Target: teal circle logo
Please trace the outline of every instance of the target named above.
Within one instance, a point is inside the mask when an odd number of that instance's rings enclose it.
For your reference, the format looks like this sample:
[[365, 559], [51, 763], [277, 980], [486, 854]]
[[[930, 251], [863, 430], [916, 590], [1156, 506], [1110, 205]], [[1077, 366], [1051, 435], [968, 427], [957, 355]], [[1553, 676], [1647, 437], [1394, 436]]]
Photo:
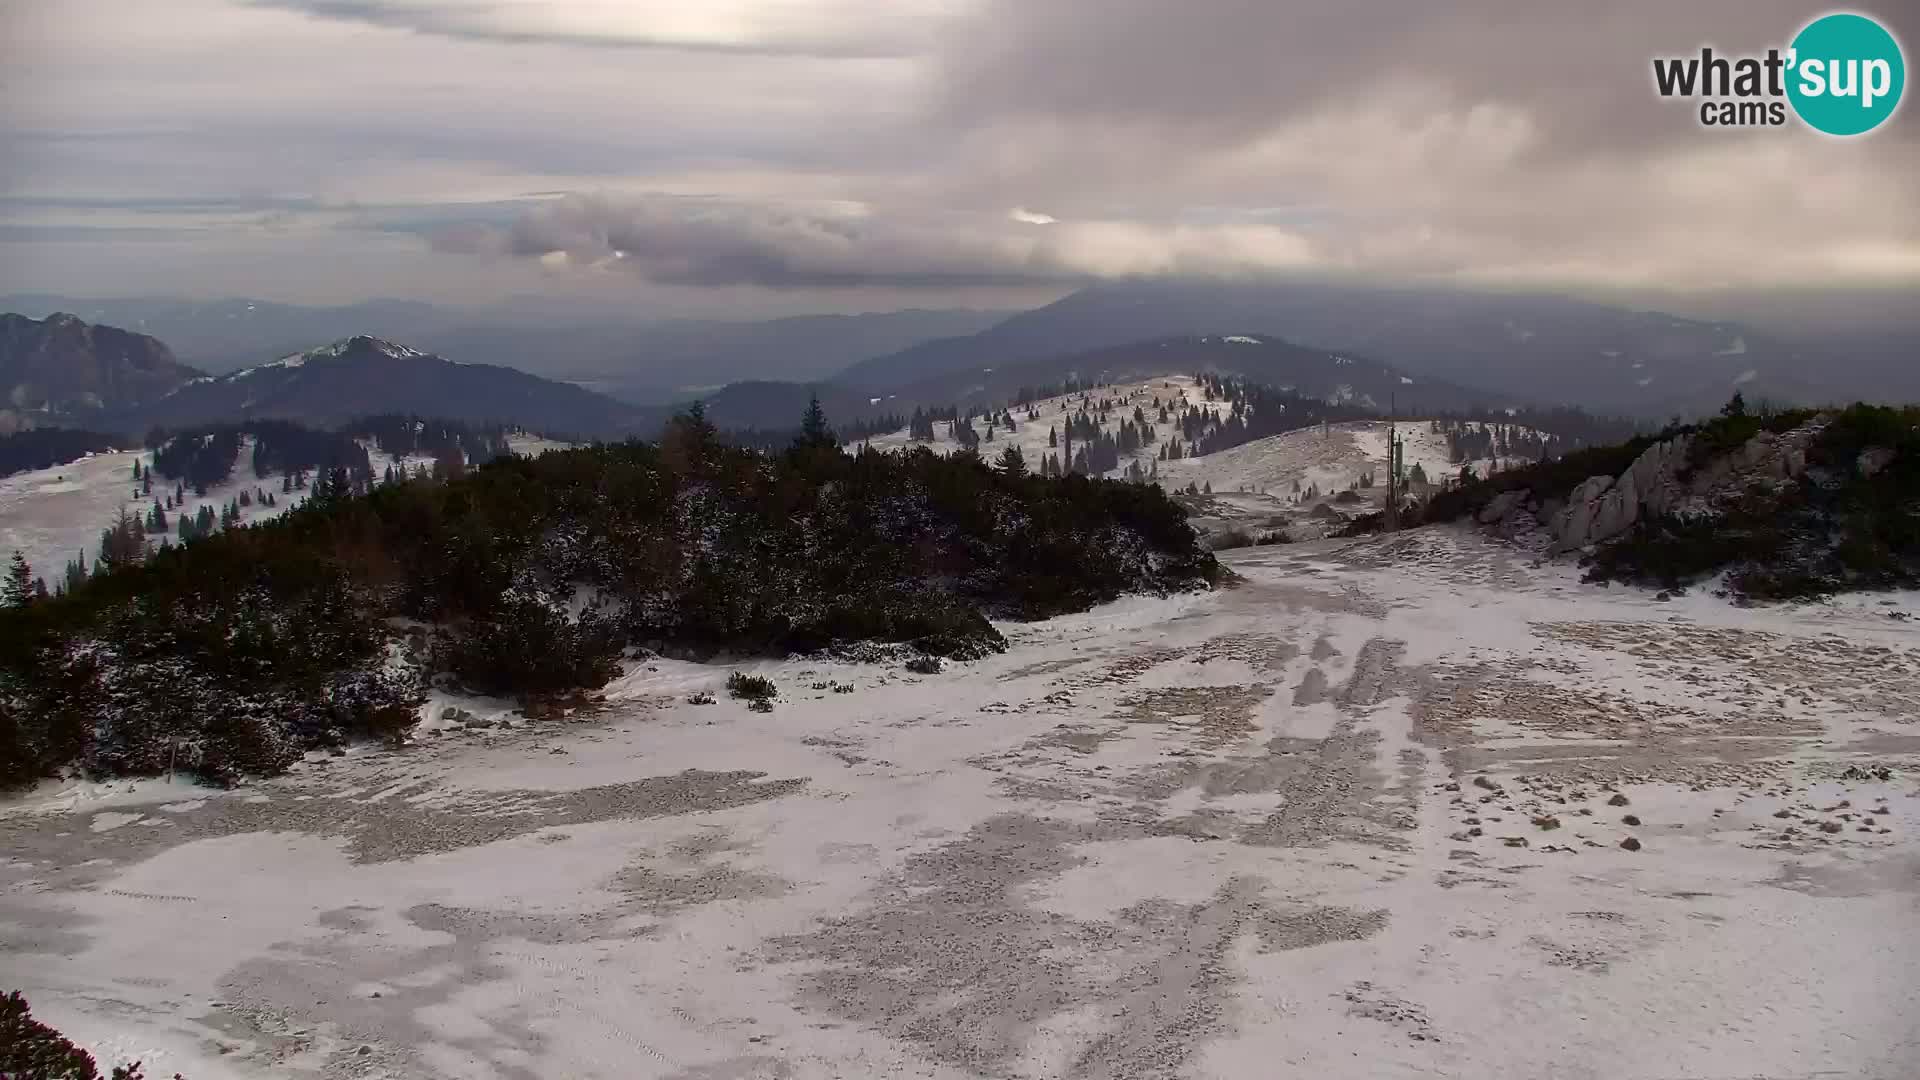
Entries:
[[1903, 53], [1893, 35], [1872, 18], [1852, 13], [1834, 13], [1818, 18], [1802, 29], [1790, 44], [1788, 96], [1796, 113], [1810, 126], [1831, 136], [1853, 136], [1872, 130], [1894, 114], [1903, 93], [1905, 77]]

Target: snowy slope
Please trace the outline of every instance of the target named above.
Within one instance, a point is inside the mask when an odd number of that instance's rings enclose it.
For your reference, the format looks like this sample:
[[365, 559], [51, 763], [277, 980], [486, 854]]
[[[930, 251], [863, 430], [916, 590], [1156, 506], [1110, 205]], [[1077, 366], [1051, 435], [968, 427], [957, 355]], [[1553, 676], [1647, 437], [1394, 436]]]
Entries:
[[[1387, 473], [1389, 424], [1384, 421], [1358, 421], [1296, 431], [1255, 440], [1217, 453], [1160, 464], [1161, 485], [1171, 488], [1210, 484], [1216, 493], [1246, 491], [1284, 496], [1291, 494], [1296, 481], [1303, 489], [1312, 484], [1325, 494], [1344, 490], [1368, 471], [1383, 485]], [[1403, 443], [1403, 465], [1409, 474], [1417, 464], [1433, 483], [1457, 474], [1461, 465], [1450, 462], [1447, 436], [1433, 433], [1427, 420], [1401, 420], [1396, 426]], [[1470, 461], [1477, 474], [1484, 475], [1496, 464], [1488, 458]]]
[[[100, 532], [110, 525], [122, 507], [142, 517], [173, 483], [155, 475], [153, 497], [136, 497], [132, 463], [139, 461], [143, 472], [152, 465], [152, 454], [145, 450], [93, 455], [72, 463], [0, 478], [0, 558], [11, 558], [11, 551], [21, 550], [35, 572], [51, 589], [67, 563], [83, 552], [90, 568], [98, 554]], [[180, 513], [195, 515], [203, 504], [217, 513], [243, 491], [272, 490], [277, 506], [269, 507], [258, 504], [242, 508], [242, 520], [249, 523], [273, 518], [304, 499], [304, 493], [282, 494], [279, 477], [255, 478], [250, 467], [253, 441], [247, 437], [242, 442], [233, 476], [201, 497], [188, 488], [183, 508], [166, 512], [169, 520], [168, 540], [178, 541], [173, 523]]]
[[[1171, 375], [1120, 383], [1093, 390], [1038, 400], [1030, 406], [1039, 410], [1039, 420], [1027, 421], [1027, 406], [1009, 407], [1017, 426], [1013, 433], [997, 430], [992, 443], [983, 441], [978, 448], [983, 456], [990, 459], [1002, 453], [1010, 440], [1020, 447], [1030, 468], [1037, 469], [1045, 454], [1064, 455], [1064, 446], [1048, 447], [1048, 429], [1061, 430], [1067, 417], [1079, 413], [1083, 396], [1095, 403], [1106, 397], [1122, 403], [1111, 409], [1109, 421], [1100, 427], [1104, 433], [1115, 433], [1122, 421], [1131, 419], [1134, 408], [1140, 407], [1151, 422], [1157, 414], [1156, 400], [1184, 412], [1191, 407], [1221, 415], [1229, 408], [1226, 402], [1206, 402], [1200, 387], [1190, 375]], [[896, 450], [915, 446], [906, 429], [867, 440], [877, 449]], [[952, 439], [946, 421], [934, 424], [936, 439], [925, 446], [937, 453], [951, 453], [961, 447]], [[1134, 458], [1145, 468], [1151, 465], [1159, 448], [1158, 443], [1135, 452]], [[1155, 425], [1162, 442], [1176, 430], [1170, 425]], [[984, 436], [985, 420], [975, 419], [974, 430]], [[1125, 468], [1124, 458], [1121, 467], [1106, 475], [1118, 476]]]
[[191, 1077], [665, 1077], [1189, 1078], [1570, 1077], [1907, 1076], [1920, 1054], [1911, 868], [1920, 860], [1920, 657], [1911, 632], [1874, 605], [1742, 610], [1700, 594], [1661, 604], [1642, 592], [1600, 588], [1467, 533], [1421, 530], [1378, 539], [1228, 552], [1241, 584], [1209, 594], [1132, 599], [1039, 624], [1006, 626], [1010, 652], [929, 676], [813, 659], [743, 664], [781, 687], [774, 713], [753, 714], [720, 689], [731, 668], [662, 660], [632, 665], [599, 716], [434, 734], [403, 753], [368, 747], [232, 793], [158, 784], [56, 788], [0, 809], [0, 984], [22, 988], [42, 1016], [104, 1054]]
[[507, 438], [508, 445], [515, 454], [532, 457], [554, 450], [562, 450], [574, 448], [576, 444], [568, 442], [550, 439], [534, 435], [518, 434], [510, 434]]
[[[133, 463], [139, 461], [143, 472], [152, 465], [152, 454], [145, 450], [92, 455], [72, 463], [0, 477], [0, 560], [9, 560], [14, 549], [20, 551], [51, 589], [67, 563], [83, 551], [89, 567], [98, 554], [100, 532], [111, 524], [121, 507], [144, 517], [155, 499], [134, 497]], [[245, 523], [268, 520], [305, 500], [305, 492], [282, 493], [280, 476], [256, 477], [251, 469], [253, 439], [243, 437], [232, 476], [200, 498], [188, 488], [183, 509], [166, 511], [170, 525], [168, 538], [177, 543], [176, 519], [179, 513], [195, 514], [203, 504], [216, 513], [243, 492], [272, 491], [276, 506], [253, 505], [240, 508]], [[509, 443], [517, 453], [535, 455], [571, 444], [529, 436], [509, 436]], [[407, 455], [407, 469], [433, 466], [431, 456]], [[371, 455], [376, 478], [393, 459], [376, 452]], [[174, 483], [156, 475], [154, 489], [157, 498]]]
[[[1215, 498], [1194, 506], [1193, 525], [1205, 534], [1251, 523], [1261, 527], [1286, 525], [1295, 536], [1314, 535], [1341, 519], [1306, 518], [1306, 511], [1357, 484], [1364, 473], [1373, 473], [1376, 486], [1358, 491], [1360, 502], [1338, 504], [1344, 514], [1384, 505], [1389, 425], [1383, 421], [1358, 421], [1300, 430], [1259, 439], [1213, 454], [1155, 463], [1160, 444], [1142, 448], [1132, 456], [1144, 470], [1158, 469], [1158, 483], [1170, 491], [1211, 487]], [[1105, 395], [1123, 400], [1102, 430], [1110, 432], [1139, 405], [1151, 417], [1157, 412], [1156, 398], [1185, 410], [1189, 404], [1219, 414], [1227, 410], [1227, 402], [1205, 402], [1192, 376], [1168, 374], [1087, 392], [1094, 402]], [[979, 448], [985, 458], [997, 457], [1010, 438], [1020, 446], [1030, 467], [1037, 468], [1044, 454], [1062, 452], [1047, 445], [1048, 428], [1058, 428], [1070, 408], [1078, 412], [1080, 393], [1039, 401], [1040, 421], [1026, 422], [1023, 409], [1013, 409], [1018, 428], [1013, 432], [997, 431], [993, 443], [982, 442]], [[1457, 474], [1461, 466], [1450, 461], [1447, 436], [1431, 432], [1431, 420], [1411, 419], [1396, 424], [1403, 443], [1403, 463], [1409, 474], [1417, 464], [1432, 483]], [[938, 454], [959, 450], [945, 423], [935, 423], [935, 441], [924, 445]], [[876, 448], [893, 450], [915, 445], [904, 430], [869, 440]], [[1484, 476], [1499, 464], [1487, 458], [1470, 461], [1476, 473]], [[1160, 424], [1159, 436], [1163, 441], [1175, 429]], [[1106, 476], [1124, 476], [1126, 460]], [[1308, 487], [1318, 488], [1320, 499], [1305, 498]], [[974, 429], [984, 435], [984, 422], [976, 420]]]

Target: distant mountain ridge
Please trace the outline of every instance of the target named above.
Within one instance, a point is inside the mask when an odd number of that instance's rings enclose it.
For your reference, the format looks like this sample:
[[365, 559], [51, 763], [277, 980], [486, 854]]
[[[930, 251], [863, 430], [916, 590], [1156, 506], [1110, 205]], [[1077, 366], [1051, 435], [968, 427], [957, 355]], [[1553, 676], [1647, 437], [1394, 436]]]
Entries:
[[1150, 280], [1114, 282], [1090, 287], [973, 335], [927, 342], [852, 365], [833, 380], [877, 395], [953, 373], [1019, 364], [1062, 354], [1176, 336], [1229, 334], [1268, 335], [1310, 347], [1369, 357], [1407, 372], [1532, 402], [1657, 418], [1714, 409], [1738, 388], [1749, 398], [1814, 399], [1840, 391], [1833, 379], [1871, 378], [1868, 359], [1849, 364], [1844, 350], [1789, 343], [1735, 323], [1699, 320], [1542, 294], [1512, 294], [1311, 282], [1267, 283]]
[[1001, 322], [1009, 312], [965, 309], [919, 309], [851, 314], [813, 314], [762, 319], [667, 318], [609, 310], [603, 306], [514, 297], [479, 309], [388, 299], [332, 306], [308, 306], [245, 298], [198, 300], [158, 297], [88, 298], [26, 293], [0, 296], [0, 308], [34, 315], [62, 311], [160, 338], [185, 362], [217, 375], [323, 343], [362, 333], [464, 361], [512, 367], [552, 379], [572, 381], [622, 400], [645, 405], [686, 398], [700, 387], [750, 380], [821, 380], [863, 358], [889, 354], [924, 340], [969, 335]]
[[[1384, 412], [1391, 403], [1401, 410], [1454, 411], [1519, 404], [1515, 396], [1416, 374], [1371, 357], [1314, 347], [1262, 334], [1209, 334], [1163, 337], [1058, 353], [1009, 363], [973, 364], [963, 350], [937, 349], [936, 372], [911, 381], [876, 385], [843, 377], [812, 385], [760, 381], [728, 385], [703, 399], [707, 415], [718, 427], [777, 429], [798, 425], [797, 405], [815, 393], [834, 422], [909, 415], [916, 407], [1002, 408], [1022, 390], [1056, 385], [1070, 379], [1109, 382], [1162, 375], [1207, 372], [1241, 377], [1306, 397]], [[653, 424], [663, 422], [671, 409], [659, 409]]]
[[1415, 375], [1373, 358], [1309, 346], [1261, 334], [1213, 334], [1145, 340], [1014, 364], [938, 375], [898, 388], [896, 398], [930, 404], [1000, 407], [1022, 389], [1057, 384], [1069, 378], [1110, 382], [1157, 375], [1205, 372], [1236, 376], [1305, 397], [1383, 411], [1392, 403], [1404, 411], [1442, 411], [1506, 405], [1513, 399], [1497, 392]]
[[202, 373], [179, 362], [167, 346], [155, 338], [109, 326], [96, 326], [64, 312], [39, 320], [7, 312], [0, 315], [0, 391], [6, 396], [0, 404], [0, 432], [45, 425], [91, 426], [102, 415], [134, 408], [158, 399]]
[[368, 335], [361, 335], [222, 376], [199, 376], [161, 399], [121, 415], [121, 425], [182, 427], [196, 424], [270, 418], [295, 421], [311, 427], [333, 427], [363, 416], [392, 413], [415, 414], [475, 424], [508, 423], [539, 431], [596, 438], [616, 438], [634, 433], [645, 417], [640, 410], [588, 390], [505, 367], [460, 363]]

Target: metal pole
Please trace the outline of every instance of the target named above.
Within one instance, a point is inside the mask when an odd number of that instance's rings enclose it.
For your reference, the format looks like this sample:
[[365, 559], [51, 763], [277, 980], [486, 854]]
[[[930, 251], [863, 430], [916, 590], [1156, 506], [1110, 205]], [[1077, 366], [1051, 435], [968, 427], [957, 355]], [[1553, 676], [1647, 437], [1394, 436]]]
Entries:
[[1385, 522], [1386, 531], [1397, 531], [1397, 501], [1396, 496], [1398, 447], [1396, 417], [1397, 411], [1397, 395], [1390, 394], [1389, 433], [1389, 468]]

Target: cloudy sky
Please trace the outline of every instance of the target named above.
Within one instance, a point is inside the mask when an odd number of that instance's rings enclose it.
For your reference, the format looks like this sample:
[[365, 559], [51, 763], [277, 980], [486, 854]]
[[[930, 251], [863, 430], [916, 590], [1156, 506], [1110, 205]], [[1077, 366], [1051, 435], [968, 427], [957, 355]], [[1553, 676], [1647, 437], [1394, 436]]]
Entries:
[[[663, 312], [762, 313], [1040, 302], [1089, 280], [1131, 274], [1305, 274], [1601, 291], [1920, 286], [1920, 112], [1911, 103], [1873, 135], [1838, 141], [1799, 127], [1706, 131], [1690, 105], [1654, 96], [1652, 56], [1779, 46], [1824, 6], [1771, 0], [1623, 0], [1613, 3], [1185, 0], [0, 0], [0, 290], [255, 296], [315, 303], [388, 295], [478, 303], [520, 292], [585, 298]], [[1908, 44], [1920, 41], [1920, 0], [1865, 5]]]

